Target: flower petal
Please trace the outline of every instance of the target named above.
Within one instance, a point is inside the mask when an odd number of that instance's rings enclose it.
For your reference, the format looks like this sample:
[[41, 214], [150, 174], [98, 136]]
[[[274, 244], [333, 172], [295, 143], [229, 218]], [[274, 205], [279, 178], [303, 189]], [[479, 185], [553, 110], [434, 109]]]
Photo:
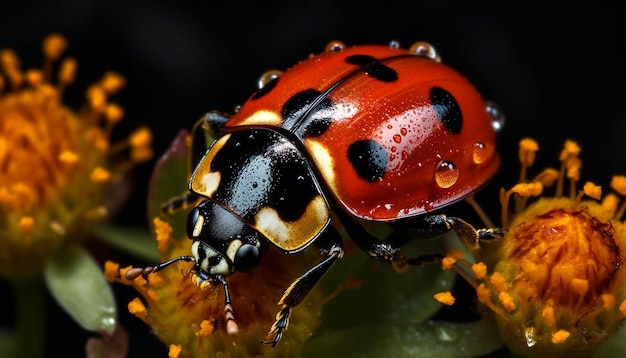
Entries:
[[47, 260], [44, 270], [45, 279], [48, 287], [58, 303], [85, 329], [93, 331], [104, 331], [111, 334], [115, 327], [117, 320], [117, 315], [115, 303], [111, 287], [105, 279], [100, 267], [84, 248], [77, 246], [69, 246], [61, 250]]
[[[152, 218], [161, 216], [161, 205], [167, 202], [173, 198], [189, 192], [187, 185], [190, 172], [188, 155], [189, 151], [187, 143], [188, 131], [181, 130], [165, 153], [157, 162], [149, 183], [148, 196], [148, 209], [147, 216], [152, 223]], [[174, 237], [180, 237], [185, 235], [184, 230], [185, 226], [186, 210], [180, 210], [172, 215], [173, 220], [172, 227], [175, 228]]]

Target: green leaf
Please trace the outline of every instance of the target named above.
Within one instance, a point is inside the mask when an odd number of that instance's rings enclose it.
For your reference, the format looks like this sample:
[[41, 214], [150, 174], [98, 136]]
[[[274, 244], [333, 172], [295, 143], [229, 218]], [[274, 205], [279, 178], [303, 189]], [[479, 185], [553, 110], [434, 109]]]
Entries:
[[[161, 206], [176, 197], [179, 197], [188, 192], [188, 182], [190, 173], [189, 162], [189, 151], [186, 138], [188, 134], [186, 130], [181, 130], [165, 153], [157, 162], [149, 183], [148, 194], [148, 210], [147, 214], [149, 222], [152, 223], [153, 218], [161, 216]], [[184, 237], [184, 232], [186, 215], [184, 209], [172, 215], [173, 222], [172, 223], [174, 237]]]
[[14, 332], [0, 327], [0, 356], [8, 358], [17, 356], [16, 336]]
[[591, 356], [595, 358], [621, 358], [626, 357], [626, 329], [624, 325], [610, 336], [608, 340], [603, 343], [593, 352]]
[[93, 228], [92, 234], [101, 241], [112, 247], [116, 248], [140, 258], [144, 259], [149, 262], [155, 262], [161, 260], [157, 249], [155, 240], [147, 229], [143, 228], [131, 228], [108, 225], [98, 225]]
[[[439, 263], [426, 264], [420, 267], [410, 267], [406, 273], [397, 273], [390, 264], [374, 260], [362, 251], [352, 247], [353, 243], [346, 239], [346, 254], [324, 278], [323, 283], [327, 294], [349, 281], [356, 281], [362, 283], [355, 289], [345, 289], [324, 306], [320, 332], [327, 332], [361, 325], [382, 324], [414, 324], [423, 322], [441, 309], [442, 304], [434, 299], [434, 294], [450, 290], [457, 276], [452, 270], [443, 271]], [[429, 240], [413, 240], [401, 248], [408, 257], [415, 257], [425, 254], [444, 252], [445, 241], [441, 239]], [[383, 235], [378, 227], [378, 235]]]
[[45, 280], [49, 289], [56, 300], [74, 320], [84, 328], [91, 331], [103, 331], [112, 334], [117, 321], [117, 313], [113, 293], [98, 264], [82, 246], [69, 246], [59, 251], [46, 262], [44, 269]]
[[485, 355], [494, 351], [502, 346], [494, 322], [485, 320], [467, 323], [427, 322], [420, 324], [385, 324], [365, 325], [346, 329], [314, 338], [308, 342], [302, 358], [315, 357], [369, 358], [390, 357], [421, 357], [454, 358], [475, 357]]

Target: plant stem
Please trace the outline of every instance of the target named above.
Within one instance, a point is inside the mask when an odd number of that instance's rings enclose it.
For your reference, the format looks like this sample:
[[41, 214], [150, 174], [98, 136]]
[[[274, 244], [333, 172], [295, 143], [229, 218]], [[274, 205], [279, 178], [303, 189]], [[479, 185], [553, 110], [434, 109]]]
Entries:
[[46, 294], [46, 288], [43, 280], [29, 280], [27, 281], [18, 281], [14, 282], [15, 301], [16, 305], [17, 331], [17, 344], [16, 349], [17, 357], [22, 358], [37, 358], [44, 357], [45, 333], [47, 323], [46, 304], [45, 300]]

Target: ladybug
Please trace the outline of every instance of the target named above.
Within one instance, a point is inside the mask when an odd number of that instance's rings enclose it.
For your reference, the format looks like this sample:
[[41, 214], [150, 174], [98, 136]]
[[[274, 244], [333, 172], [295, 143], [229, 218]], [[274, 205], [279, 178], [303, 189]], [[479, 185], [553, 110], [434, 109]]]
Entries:
[[[344, 253], [339, 228], [346, 231], [359, 248], [375, 259], [390, 263], [400, 272], [438, 256], [407, 258], [400, 249], [371, 235], [363, 226], [363, 222], [379, 222], [410, 227], [419, 238], [432, 238], [453, 230], [466, 245], [475, 246], [480, 239], [494, 238], [498, 229], [477, 229], [460, 218], [446, 216], [438, 211], [473, 194], [487, 183], [498, 170], [500, 160], [496, 148], [496, 133], [503, 122], [503, 115], [493, 103], [487, 102], [464, 76], [443, 64], [434, 48], [427, 43], [419, 42], [405, 50], [394, 40], [387, 45], [348, 46], [336, 40], [328, 45], [325, 52], [302, 61], [284, 72], [270, 71], [261, 78], [258, 90], [231, 115], [216, 111], [207, 113], [192, 130], [192, 172], [189, 182], [189, 194], [165, 204], [162, 210], [166, 212], [194, 204], [187, 217], [187, 236], [193, 241], [191, 255], [178, 257], [155, 266], [130, 270], [125, 276], [130, 279], [158, 271], [177, 261], [191, 261], [199, 283], [224, 285], [227, 324], [235, 324], [226, 277], [238, 271], [246, 272], [256, 268], [270, 244], [289, 254], [295, 254], [314, 244], [323, 259], [291, 284], [278, 303], [280, 309], [264, 343], [276, 346], [287, 328], [291, 310], [302, 302], [311, 289]], [[216, 139], [207, 150], [204, 141], [206, 132]]]

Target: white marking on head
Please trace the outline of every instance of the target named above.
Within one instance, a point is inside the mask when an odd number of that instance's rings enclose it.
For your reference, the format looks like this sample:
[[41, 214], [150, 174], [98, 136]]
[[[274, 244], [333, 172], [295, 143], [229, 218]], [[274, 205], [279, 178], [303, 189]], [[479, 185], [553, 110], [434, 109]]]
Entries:
[[232, 241], [231, 241], [228, 246], [226, 252], [227, 257], [234, 263], [235, 261], [235, 257], [237, 252], [242, 245], [243, 244], [241, 240], [237, 239], [236, 239]]
[[192, 234], [192, 239], [195, 238], [199, 237], [202, 231], [202, 229], [204, 225], [204, 216], [200, 215], [198, 215], [193, 227]]
[[[232, 272], [230, 266], [224, 256], [209, 245], [203, 244], [199, 241], [195, 241], [192, 245], [192, 253], [200, 269], [210, 274], [217, 275], [230, 275]], [[218, 261], [217, 265], [211, 266], [209, 264], [209, 260], [217, 257]], [[200, 261], [199, 258], [201, 257], [200, 252], [204, 252], [204, 259]]]

